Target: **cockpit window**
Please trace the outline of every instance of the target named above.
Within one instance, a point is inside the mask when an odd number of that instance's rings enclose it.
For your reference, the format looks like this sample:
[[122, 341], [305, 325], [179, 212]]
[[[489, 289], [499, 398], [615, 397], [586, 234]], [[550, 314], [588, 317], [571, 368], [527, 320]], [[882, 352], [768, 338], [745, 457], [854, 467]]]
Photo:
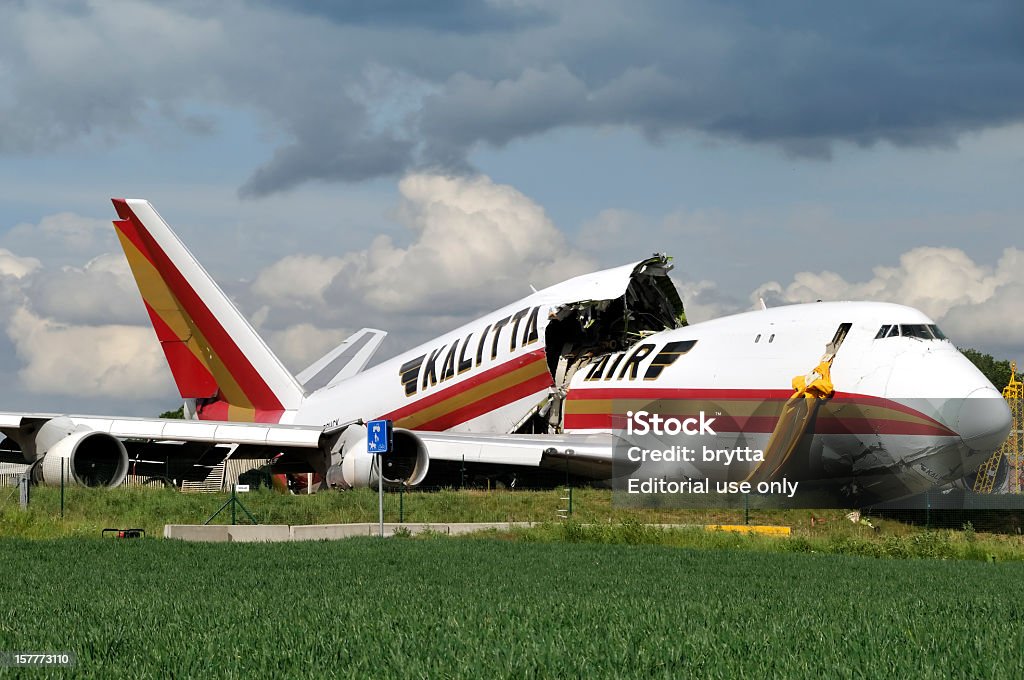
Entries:
[[902, 336], [914, 338], [922, 340], [946, 340], [947, 338], [935, 324], [883, 324], [874, 338], [877, 339]]
[[929, 340], [934, 339], [932, 334], [928, 326], [923, 324], [909, 324], [900, 326], [900, 332], [901, 336], [915, 338], [923, 340]]

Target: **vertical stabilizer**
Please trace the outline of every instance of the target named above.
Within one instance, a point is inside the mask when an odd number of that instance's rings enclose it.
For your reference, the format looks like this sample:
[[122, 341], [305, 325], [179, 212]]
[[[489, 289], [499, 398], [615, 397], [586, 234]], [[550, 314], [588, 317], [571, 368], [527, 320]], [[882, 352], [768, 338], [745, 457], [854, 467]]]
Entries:
[[304, 396], [302, 388], [148, 201], [137, 199], [112, 199], [119, 218], [114, 225], [181, 396], [187, 399], [196, 399], [198, 416], [206, 419], [278, 422], [285, 411], [297, 409]]

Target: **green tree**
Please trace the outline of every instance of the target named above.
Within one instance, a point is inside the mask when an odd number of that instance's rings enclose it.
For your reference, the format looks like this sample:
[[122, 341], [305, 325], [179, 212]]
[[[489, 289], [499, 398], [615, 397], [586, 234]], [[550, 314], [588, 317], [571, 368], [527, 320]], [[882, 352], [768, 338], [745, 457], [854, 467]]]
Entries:
[[184, 407], [183, 405], [172, 411], [166, 411], [160, 414], [159, 418], [168, 419], [184, 419]]
[[[1001, 390], [1009, 383], [1011, 372], [1010, 360], [997, 360], [989, 354], [970, 348], [959, 348], [962, 354], [970, 360], [990, 381], [997, 389]], [[1017, 378], [1021, 380], [1021, 375], [1018, 371]]]

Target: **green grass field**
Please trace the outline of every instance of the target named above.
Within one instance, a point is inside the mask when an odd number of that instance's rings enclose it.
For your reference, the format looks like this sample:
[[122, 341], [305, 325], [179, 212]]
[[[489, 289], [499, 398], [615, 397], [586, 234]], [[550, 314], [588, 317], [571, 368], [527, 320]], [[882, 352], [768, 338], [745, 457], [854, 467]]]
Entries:
[[1019, 595], [1024, 565], [678, 549], [663, 547], [441, 539], [355, 539], [337, 542], [254, 545], [72, 539], [37, 541], [2, 539], [5, 578], [0, 579], [0, 651], [73, 651], [78, 657], [76, 677], [208, 677], [320, 676], [437, 678], [450, 677], [1020, 677], [1024, 634]]

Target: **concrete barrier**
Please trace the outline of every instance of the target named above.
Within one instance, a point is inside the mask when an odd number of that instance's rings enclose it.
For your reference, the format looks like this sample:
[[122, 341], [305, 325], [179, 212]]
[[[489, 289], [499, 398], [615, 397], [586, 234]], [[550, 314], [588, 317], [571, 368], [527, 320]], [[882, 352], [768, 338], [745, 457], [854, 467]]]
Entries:
[[359, 536], [366, 536], [371, 534], [371, 530], [375, 532], [378, 525], [366, 523], [356, 523], [354, 524], [296, 525], [291, 527], [290, 532], [291, 540], [334, 540]]
[[500, 522], [496, 523], [449, 523], [447, 526], [449, 535], [460, 535], [494, 529], [501, 530], [505, 530], [513, 528], [528, 528], [534, 525], [530, 522]]
[[[405, 531], [412, 535], [428, 532], [447, 535], [449, 532], [449, 525], [445, 524], [427, 523], [384, 523], [384, 536], [393, 536], [396, 532]], [[371, 535], [379, 535], [379, 524], [375, 524], [371, 526]]]
[[229, 540], [228, 531], [230, 527], [226, 525], [165, 525], [164, 532], [164, 538], [198, 542], [225, 542]]
[[228, 541], [233, 542], [284, 542], [290, 540], [290, 527], [286, 525], [235, 525], [228, 527]]
[[[353, 523], [348, 524], [298, 525], [293, 526], [281, 525], [165, 525], [164, 537], [192, 541], [222, 542], [227, 541], [237, 542], [335, 540], [359, 536], [377, 536], [379, 532], [379, 523]], [[527, 522], [492, 522], [488, 523], [384, 523], [384, 536], [392, 536], [396, 533], [406, 531], [410, 534], [429, 532], [448, 535], [460, 535], [494, 529], [501, 530], [534, 527], [537, 523]], [[773, 535], [789, 535], [789, 527], [710, 525], [706, 525], [707, 530], [751, 532]], [[665, 529], [691, 528], [695, 525], [673, 524], [645, 525]]]

